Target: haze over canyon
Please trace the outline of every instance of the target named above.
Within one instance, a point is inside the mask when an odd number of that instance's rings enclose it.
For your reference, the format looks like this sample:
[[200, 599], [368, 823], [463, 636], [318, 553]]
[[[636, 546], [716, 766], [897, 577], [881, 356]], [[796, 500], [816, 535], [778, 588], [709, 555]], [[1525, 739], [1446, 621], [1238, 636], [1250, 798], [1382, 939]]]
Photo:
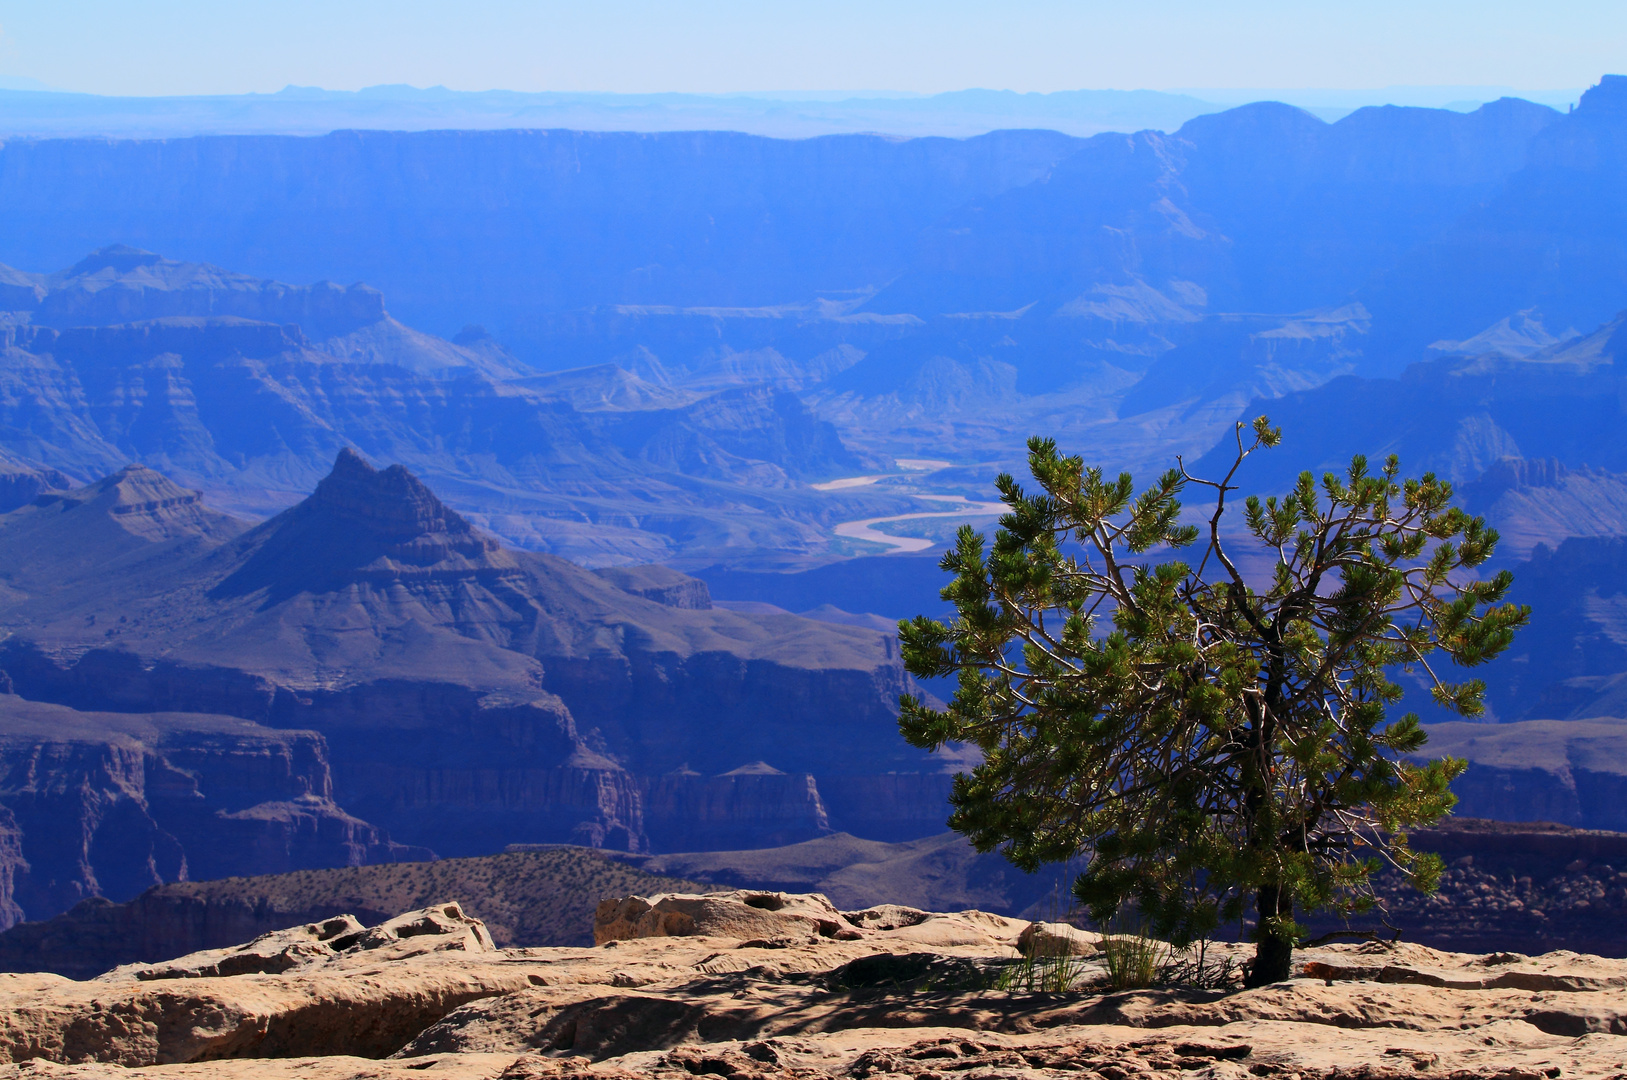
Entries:
[[1465, 508], [1488, 515], [1534, 621], [1490, 682], [1487, 724], [1433, 723], [1429, 751], [1468, 758], [1460, 810], [1473, 817], [1627, 830], [1627, 439], [1627, 315], [1627, 77], [1607, 75], [1569, 112], [1509, 97], [1470, 110], [1364, 107], [1332, 121], [1273, 101], [1172, 116], [1166, 128], [1083, 136], [1035, 127], [958, 138], [849, 134], [787, 139], [731, 131], [369, 130], [163, 138], [11, 137], [0, 143], [0, 860], [0, 928], [169, 883], [500, 853], [511, 845], [571, 844], [622, 853], [652, 875], [744, 885], [701, 855], [822, 844], [775, 863], [786, 887], [916, 877], [954, 898], [1025, 911], [1045, 891], [943, 836], [950, 782], [973, 750], [914, 751], [897, 733], [897, 697], [919, 690], [899, 661], [895, 620], [944, 608], [934, 556], [959, 524], [994, 525], [993, 477], [1022, 467], [1025, 439], [1043, 433], [1107, 469], [1222, 468], [1235, 422], [1269, 412], [1286, 441], [1240, 474], [1251, 491], [1282, 492], [1302, 468], [1338, 468], [1358, 451], [1451, 479]]

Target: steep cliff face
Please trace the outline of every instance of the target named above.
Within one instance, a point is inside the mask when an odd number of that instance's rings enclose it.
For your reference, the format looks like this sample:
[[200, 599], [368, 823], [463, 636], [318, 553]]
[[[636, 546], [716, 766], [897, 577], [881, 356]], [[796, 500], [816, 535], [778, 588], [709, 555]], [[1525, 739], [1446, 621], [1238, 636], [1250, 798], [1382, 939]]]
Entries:
[[429, 855], [391, 843], [379, 830], [335, 805], [326, 747], [320, 737], [309, 731], [278, 731], [229, 717], [164, 713], [140, 715], [89, 713], [0, 694], [0, 912], [9, 922], [49, 917], [91, 896], [123, 900], [153, 885], [192, 878], [211, 878], [313, 866], [348, 865]]
[[[481, 853], [512, 842], [565, 841], [639, 850], [652, 846], [763, 843], [818, 835], [848, 818], [914, 836], [940, 829], [943, 774], [958, 762], [912, 750], [897, 734], [894, 709], [909, 682], [884, 634], [781, 614], [749, 615], [699, 605], [705, 587], [667, 570], [601, 575], [548, 556], [507, 550], [447, 507], [405, 468], [376, 469], [347, 449], [309, 499], [252, 530], [210, 513], [151, 470], [126, 470], [105, 483], [0, 518], [0, 558], [16, 568], [0, 609], [0, 664], [21, 696], [101, 709], [229, 712], [280, 727], [317, 730], [332, 751], [334, 799], [347, 810], [444, 855]], [[859, 800], [866, 776], [898, 792], [878, 815], [820, 795], [824, 785], [846, 783]], [[82, 536], [99, 543], [97, 560], [78, 553]], [[914, 785], [892, 773], [934, 777]]]
[[[832, 815], [833, 826], [840, 831], [884, 841], [900, 842], [937, 834], [945, 827], [948, 815], [948, 800], [954, 776], [950, 771], [869, 775], [826, 776], [821, 779], [821, 789], [835, 810]], [[958, 765], [968, 769], [975, 763], [969, 754], [963, 753]]]
[[651, 842], [638, 778], [607, 759], [590, 754], [568, 756], [564, 763], [512, 764], [513, 748], [492, 745], [483, 753], [461, 753], [443, 761], [405, 747], [383, 753], [346, 741], [336, 773], [338, 786], [346, 805], [390, 826], [392, 832], [451, 855], [488, 853], [517, 842], [553, 842], [619, 850], [646, 850]]
[[19, 878], [26, 875], [29, 865], [23, 855], [22, 831], [15, 817], [8, 808], [0, 807], [0, 924], [11, 926], [23, 921], [27, 917], [17, 900], [16, 891]]
[[813, 839], [832, 832], [829, 815], [814, 777], [806, 773], [791, 775], [783, 773], [764, 762], [752, 762], [719, 776], [703, 776], [690, 769], [647, 779], [643, 793], [653, 849], [661, 851], [687, 850], [696, 847], [776, 846]]
[[1468, 771], [1452, 786], [1460, 801], [1455, 812], [1463, 816], [1516, 822], [1543, 821], [1590, 829], [1627, 831], [1627, 721], [1610, 718], [1567, 720], [1535, 720], [1498, 724], [1452, 722], [1429, 725], [1428, 755], [1461, 757], [1471, 763]]
[[21, 829], [29, 871], [16, 888], [20, 905], [28, 915], [53, 915], [87, 896], [108, 892], [123, 898], [159, 882], [185, 877], [187, 863], [180, 843], [152, 817], [145, 794], [146, 760], [140, 744], [122, 740], [98, 743], [49, 742], [41, 740], [24, 744], [7, 755], [6, 801]]

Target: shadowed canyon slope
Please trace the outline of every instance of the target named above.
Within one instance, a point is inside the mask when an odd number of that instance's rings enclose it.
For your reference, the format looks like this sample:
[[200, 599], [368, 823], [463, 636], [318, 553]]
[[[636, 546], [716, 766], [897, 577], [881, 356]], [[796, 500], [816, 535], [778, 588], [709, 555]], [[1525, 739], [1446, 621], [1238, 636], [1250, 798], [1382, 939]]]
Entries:
[[331, 765], [323, 739], [314, 732], [274, 728], [231, 717], [192, 713], [113, 713], [83, 712], [0, 694], [0, 923], [67, 909], [86, 897], [129, 896], [159, 883], [315, 867], [427, 858], [430, 852], [392, 843], [376, 828], [348, 814], [334, 802]]
[[547, 850], [463, 858], [299, 870], [268, 876], [242, 876], [206, 881], [179, 881], [153, 886], [124, 904], [93, 897], [52, 919], [27, 923], [0, 934], [0, 971], [52, 971], [74, 978], [92, 978], [120, 964], [166, 960], [190, 952], [224, 947], [268, 933], [348, 913], [370, 922], [384, 921], [391, 913], [465, 896], [470, 913], [485, 922], [498, 946], [591, 945], [593, 910], [605, 895], [707, 890], [704, 884], [641, 872], [594, 848], [554, 847]]
[[889, 636], [787, 615], [751, 615], [711, 609], [702, 584], [659, 568], [600, 575], [551, 556], [510, 550], [465, 522], [400, 465], [379, 472], [347, 449], [309, 499], [254, 528], [215, 512], [153, 470], [135, 465], [85, 489], [42, 497], [0, 520], [0, 561], [8, 570], [0, 600], [0, 664], [20, 697], [85, 710], [209, 712], [318, 733], [332, 768], [332, 799], [403, 843], [426, 845], [443, 855], [484, 853], [521, 841], [568, 841], [636, 850], [745, 846], [807, 839], [838, 829], [889, 841], [938, 832], [953, 758], [933, 758], [904, 745], [894, 723], [897, 696], [909, 686]]

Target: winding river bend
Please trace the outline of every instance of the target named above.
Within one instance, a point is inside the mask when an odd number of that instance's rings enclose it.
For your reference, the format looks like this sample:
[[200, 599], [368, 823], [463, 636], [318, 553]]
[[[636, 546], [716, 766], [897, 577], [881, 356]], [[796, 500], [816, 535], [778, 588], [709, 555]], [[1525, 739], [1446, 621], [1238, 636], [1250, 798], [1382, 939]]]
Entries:
[[875, 526], [885, 523], [927, 519], [963, 518], [1004, 514], [1009, 508], [1002, 502], [974, 502], [958, 495], [940, 495], [914, 494], [915, 498], [956, 505], [956, 509], [940, 512], [914, 513], [881, 517], [841, 523], [835, 527], [837, 536], [885, 544], [892, 550], [888, 553], [918, 552], [932, 547], [937, 541], [926, 538], [897, 536], [878, 531]]

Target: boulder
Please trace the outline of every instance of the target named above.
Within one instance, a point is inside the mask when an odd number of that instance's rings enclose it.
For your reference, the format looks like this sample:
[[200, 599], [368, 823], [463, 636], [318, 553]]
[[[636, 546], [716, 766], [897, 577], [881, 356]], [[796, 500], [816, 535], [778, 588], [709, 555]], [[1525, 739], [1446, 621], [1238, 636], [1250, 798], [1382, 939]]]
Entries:
[[277, 974], [317, 961], [344, 954], [388, 949], [393, 959], [429, 952], [489, 953], [496, 948], [484, 922], [465, 914], [458, 903], [450, 902], [408, 912], [369, 929], [349, 914], [263, 935], [242, 946], [198, 952], [160, 963], [123, 966], [101, 977], [104, 981], [132, 976], [143, 981], [182, 978], [216, 978], [255, 974]]
[[333, 946], [342, 952], [352, 949], [371, 950], [413, 940], [415, 945], [423, 946], [408, 951], [462, 951], [476, 953], [495, 951], [496, 947], [484, 921], [465, 914], [457, 902], [448, 902], [399, 915], [379, 925], [362, 931], [359, 935], [337, 939]]
[[888, 931], [914, 926], [934, 917], [934, 913], [911, 907], [893, 904], [884, 904], [858, 911], [842, 913], [849, 922], [862, 929]]
[[931, 915], [920, 922], [879, 933], [876, 938], [934, 948], [973, 947], [983, 950], [998, 952], [1016, 947], [1020, 933], [1028, 924], [1025, 920], [1015, 919], [975, 910]]
[[850, 941], [862, 935], [823, 895], [739, 890], [713, 894], [670, 894], [647, 898], [635, 896], [602, 901], [595, 912], [594, 939], [597, 946], [613, 941], [653, 937], [711, 936], [744, 940], [773, 940], [785, 938], [833, 938]]
[[[208, 1076], [230, 1075], [219, 1061], [230, 1058], [289, 1058], [297, 1055], [383, 1057], [393, 1053], [454, 1010], [482, 997], [510, 994], [535, 984], [536, 974], [492, 948], [484, 926], [450, 902], [408, 913], [368, 929], [347, 915], [265, 935], [237, 948], [206, 951], [160, 965], [128, 965], [82, 983], [55, 976], [13, 975], [0, 978], [0, 1062], [22, 1063], [23, 1075], [56, 1075], [35, 1070], [36, 1058], [66, 1064], [96, 1062], [129, 1068], [190, 1062], [212, 1062]], [[63, 1075], [109, 1076], [101, 1071]]]
[[1100, 949], [1101, 935], [1079, 929], [1065, 923], [1033, 922], [1018, 936], [1017, 947], [1027, 957], [1088, 956], [1096, 954]]
[[311, 960], [334, 955], [336, 940], [352, 940], [367, 930], [354, 916], [342, 915], [326, 920], [262, 935], [246, 944], [230, 948], [199, 951], [170, 961], [147, 965], [131, 965], [113, 970], [106, 978], [130, 974], [143, 981], [179, 978], [203, 978], [230, 977], [249, 974], [278, 974]]

